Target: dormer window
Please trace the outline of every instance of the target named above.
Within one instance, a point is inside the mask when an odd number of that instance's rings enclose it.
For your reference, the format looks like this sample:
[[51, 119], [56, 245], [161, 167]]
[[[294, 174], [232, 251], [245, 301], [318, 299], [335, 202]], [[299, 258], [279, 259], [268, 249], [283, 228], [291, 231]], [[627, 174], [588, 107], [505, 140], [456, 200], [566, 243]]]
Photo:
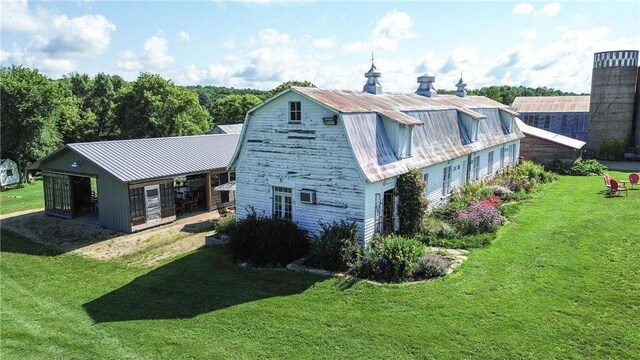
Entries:
[[289, 103], [289, 121], [298, 123], [301, 122], [302, 117], [301, 114], [301, 102], [299, 101], [292, 101], [290, 102]]
[[501, 125], [504, 135], [513, 133], [514, 129], [514, 115], [502, 109], [501, 108], [500, 115], [501, 121]]

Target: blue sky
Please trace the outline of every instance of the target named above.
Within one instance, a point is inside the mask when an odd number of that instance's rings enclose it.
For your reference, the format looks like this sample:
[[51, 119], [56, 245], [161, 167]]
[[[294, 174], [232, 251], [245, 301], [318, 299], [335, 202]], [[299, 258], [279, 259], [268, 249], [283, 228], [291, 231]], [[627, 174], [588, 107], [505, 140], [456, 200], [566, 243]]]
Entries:
[[461, 73], [470, 88], [495, 85], [547, 86], [575, 92], [588, 92], [590, 88], [591, 63], [594, 52], [618, 49], [638, 49], [640, 45], [640, 1], [576, 2], [458, 2], [414, 1], [410, 2], [358, 1], [347, 2], [262, 0], [229, 2], [215, 1], [172, 2], [58, 1], [22, 1], [3, 0], [1, 4], [1, 27], [0, 62], [4, 65], [23, 65], [37, 68], [54, 79], [70, 72], [118, 74], [131, 81], [142, 71], [157, 73], [179, 84], [196, 84], [270, 89], [287, 80], [308, 80], [323, 88], [361, 89], [374, 50], [376, 67], [382, 72], [381, 83], [385, 91], [411, 91], [416, 89], [416, 77], [427, 72], [437, 77], [436, 88], [453, 89]]

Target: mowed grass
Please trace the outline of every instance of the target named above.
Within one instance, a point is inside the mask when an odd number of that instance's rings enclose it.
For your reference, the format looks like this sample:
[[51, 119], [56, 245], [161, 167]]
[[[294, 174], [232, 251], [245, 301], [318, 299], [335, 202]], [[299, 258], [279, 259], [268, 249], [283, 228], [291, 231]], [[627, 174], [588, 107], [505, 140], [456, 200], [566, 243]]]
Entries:
[[[230, 263], [221, 248], [203, 248], [151, 268], [117, 261], [101, 262], [69, 254], [61, 254], [2, 231], [1, 292], [1, 359], [48, 358], [104, 358], [108, 359], [169, 358], [314, 358], [396, 358], [569, 358], [608, 358], [631, 359], [640, 357], [640, 227], [638, 217], [640, 190], [629, 190], [629, 197], [604, 197], [601, 177], [562, 177], [522, 207], [489, 247], [471, 250], [470, 257], [454, 274], [438, 280], [409, 286], [395, 285], [378, 286], [275, 269], [244, 269]], [[614, 178], [624, 178], [624, 174], [611, 172]]]
[[27, 210], [44, 208], [44, 201], [42, 180], [37, 180], [29, 184], [25, 184], [24, 187], [18, 188], [19, 187], [4, 189], [0, 193], [0, 215]]

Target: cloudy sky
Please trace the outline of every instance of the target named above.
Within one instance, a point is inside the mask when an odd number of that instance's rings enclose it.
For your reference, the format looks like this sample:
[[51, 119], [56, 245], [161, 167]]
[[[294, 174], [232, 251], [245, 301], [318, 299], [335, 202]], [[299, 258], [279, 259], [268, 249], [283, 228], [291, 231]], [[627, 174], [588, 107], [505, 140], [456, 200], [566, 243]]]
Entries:
[[374, 51], [384, 91], [411, 91], [416, 89], [416, 77], [425, 73], [437, 75], [436, 88], [453, 89], [461, 73], [470, 88], [495, 85], [547, 86], [575, 92], [589, 92], [593, 52], [640, 48], [640, 1], [562, 2], [459, 2], [413, 1], [409, 2], [359, 1], [348, 2], [265, 0], [241, 1], [139, 2], [91, 1], [51, 1], [1, 0], [1, 65], [22, 65], [36, 68], [54, 79], [70, 72], [118, 74], [131, 81], [141, 72], [157, 73], [178, 83], [270, 89], [287, 80], [308, 80], [323, 88], [361, 89]]

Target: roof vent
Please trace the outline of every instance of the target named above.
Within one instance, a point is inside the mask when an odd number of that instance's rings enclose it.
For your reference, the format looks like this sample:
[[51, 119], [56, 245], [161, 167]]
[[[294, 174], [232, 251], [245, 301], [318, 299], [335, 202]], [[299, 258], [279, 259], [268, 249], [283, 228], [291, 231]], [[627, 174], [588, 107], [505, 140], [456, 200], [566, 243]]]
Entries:
[[373, 61], [373, 53], [372, 56], [372, 62], [370, 70], [364, 75], [367, 79], [367, 83], [364, 85], [363, 90], [364, 92], [372, 94], [382, 94], [382, 88], [378, 80], [379, 77], [381, 77], [381, 74], [376, 68]]
[[463, 98], [465, 97], [467, 93], [465, 89], [465, 88], [467, 85], [467, 84], [463, 82], [462, 75], [459, 81], [456, 85], [457, 88], [456, 93], [457, 96]]
[[422, 95], [428, 97], [436, 97], [437, 93], [433, 85], [435, 81], [435, 76], [431, 76], [427, 74], [425, 74], [417, 78], [417, 82], [420, 84], [416, 92], [417, 94]]

